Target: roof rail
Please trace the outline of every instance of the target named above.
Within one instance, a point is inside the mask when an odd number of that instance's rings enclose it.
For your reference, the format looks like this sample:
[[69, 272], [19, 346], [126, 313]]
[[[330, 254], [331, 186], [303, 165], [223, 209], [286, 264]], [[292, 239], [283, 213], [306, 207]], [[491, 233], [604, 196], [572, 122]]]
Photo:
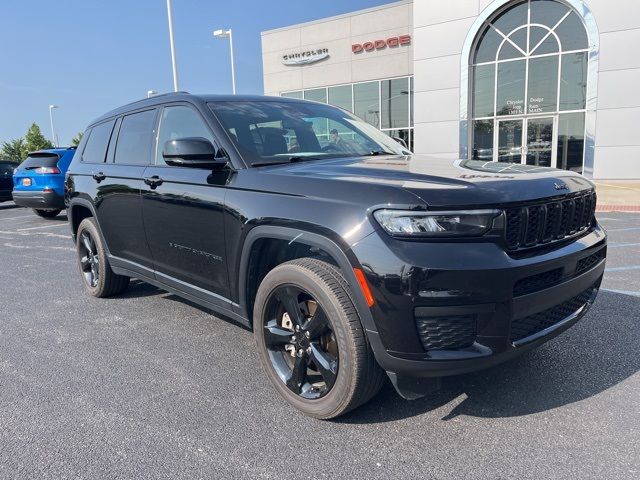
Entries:
[[150, 98], [155, 98], [159, 97], [168, 96], [179, 94], [191, 94], [187, 91], [177, 91], [173, 92], [169, 92], [160, 94], [155, 94], [150, 97], [145, 98], [145, 99]]

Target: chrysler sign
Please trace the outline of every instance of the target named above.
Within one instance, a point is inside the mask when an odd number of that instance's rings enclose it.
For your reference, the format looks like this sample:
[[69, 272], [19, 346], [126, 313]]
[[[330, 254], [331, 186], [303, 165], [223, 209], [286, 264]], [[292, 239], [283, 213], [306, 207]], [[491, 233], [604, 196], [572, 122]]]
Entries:
[[411, 35], [399, 35], [401, 36], [396, 36], [385, 39], [381, 39], [369, 41], [362, 43], [352, 44], [352, 52], [356, 54], [364, 52], [370, 52], [376, 50], [380, 50], [388, 48], [394, 48], [411, 44]]
[[282, 56], [282, 62], [284, 65], [293, 66], [310, 64], [315, 63], [329, 57], [329, 52], [327, 48], [319, 48], [321, 49], [316, 49], [299, 52], [290, 54], [286, 54]]

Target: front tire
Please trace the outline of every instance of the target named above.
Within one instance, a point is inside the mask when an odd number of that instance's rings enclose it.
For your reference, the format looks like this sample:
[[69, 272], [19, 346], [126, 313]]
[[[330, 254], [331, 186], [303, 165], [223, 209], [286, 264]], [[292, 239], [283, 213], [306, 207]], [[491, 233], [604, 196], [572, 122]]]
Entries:
[[92, 296], [101, 298], [116, 295], [124, 291], [129, 283], [129, 277], [118, 275], [113, 272], [109, 264], [103, 241], [93, 217], [83, 219], [78, 228], [76, 243], [78, 255], [78, 263], [84, 282], [85, 287]]
[[45, 218], [53, 218], [59, 215], [62, 210], [61, 209], [49, 210], [37, 209], [33, 209], [34, 213], [35, 213], [39, 216]]
[[268, 273], [258, 288], [253, 315], [254, 334], [263, 365], [270, 380], [281, 395], [293, 406], [307, 415], [321, 419], [335, 418], [365, 403], [378, 393], [384, 381], [384, 374], [375, 360], [351, 297], [349, 285], [337, 268], [327, 262], [310, 258], [301, 258], [281, 264]]

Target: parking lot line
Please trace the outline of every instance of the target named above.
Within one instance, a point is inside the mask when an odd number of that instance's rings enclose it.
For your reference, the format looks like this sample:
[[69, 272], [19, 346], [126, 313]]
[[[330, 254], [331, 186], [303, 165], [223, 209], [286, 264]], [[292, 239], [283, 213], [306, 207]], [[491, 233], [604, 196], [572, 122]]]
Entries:
[[629, 227], [631, 228], [627, 228], [609, 229], [606, 231], [610, 232], [618, 232], [631, 231], [635, 231], [640, 230], [640, 227]]
[[17, 231], [25, 231], [39, 229], [48, 228], [53, 227], [66, 226], [69, 224], [65, 222], [66, 223], [61, 223], [45, 225], [17, 229]]
[[619, 267], [607, 268], [604, 270], [607, 272], [625, 271], [630, 270], [640, 270], [640, 265], [632, 265], [630, 266]]
[[605, 288], [601, 288], [602, 291], [610, 292], [615, 293], [627, 295], [636, 297], [640, 297], [640, 292], [633, 291], [629, 291], [613, 289]]
[[6, 218], [0, 217], [0, 220], [14, 220], [24, 218], [37, 218], [32, 215], [25, 215], [23, 216], [12, 217]]
[[607, 245], [609, 246], [607, 247], [612, 248], [629, 247], [636, 246], [640, 246], [640, 243], [611, 243]]

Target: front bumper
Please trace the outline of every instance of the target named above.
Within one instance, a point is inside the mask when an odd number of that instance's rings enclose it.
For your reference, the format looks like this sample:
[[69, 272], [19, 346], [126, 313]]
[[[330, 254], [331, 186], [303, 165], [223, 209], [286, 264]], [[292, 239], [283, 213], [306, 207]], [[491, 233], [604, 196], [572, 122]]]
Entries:
[[23, 207], [46, 210], [47, 209], [65, 209], [64, 197], [53, 191], [25, 191], [13, 190], [13, 199], [16, 205], [23, 206]]
[[[353, 251], [365, 272], [376, 302], [371, 310], [373, 325], [364, 325], [379, 365], [394, 376], [420, 377], [439, 377], [460, 374], [486, 368], [507, 360], [538, 346], [564, 331], [584, 316], [596, 297], [605, 267], [606, 249], [606, 234], [599, 226], [594, 226], [586, 235], [563, 246], [545, 251], [511, 256], [494, 243], [429, 243], [394, 240], [380, 231], [372, 234], [354, 246]], [[450, 326], [460, 319], [473, 319], [473, 340], [462, 348], [426, 348], [424, 333], [420, 335], [417, 320], [419, 316], [435, 319], [448, 319]]]

